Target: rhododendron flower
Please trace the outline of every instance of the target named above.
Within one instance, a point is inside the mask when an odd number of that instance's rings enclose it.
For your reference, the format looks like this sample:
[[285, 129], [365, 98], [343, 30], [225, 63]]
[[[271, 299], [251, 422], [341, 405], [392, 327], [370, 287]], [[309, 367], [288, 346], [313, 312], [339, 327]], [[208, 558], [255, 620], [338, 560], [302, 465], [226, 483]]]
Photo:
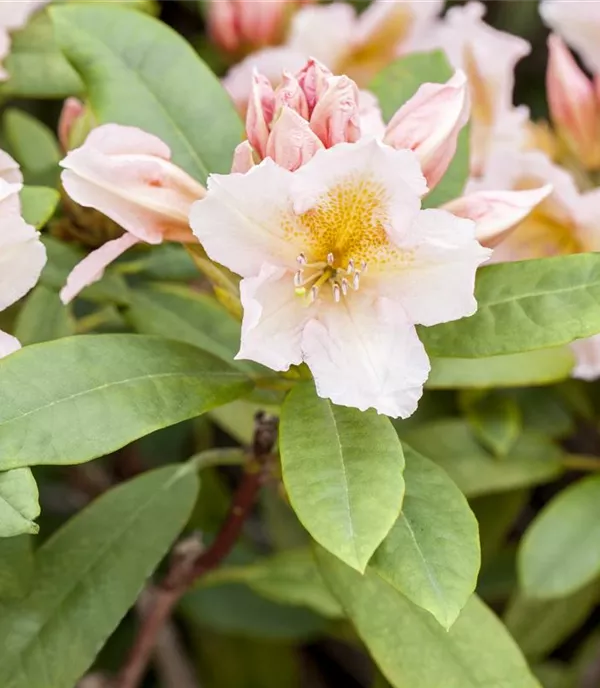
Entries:
[[224, 51], [238, 55], [271, 45], [276, 45], [283, 39], [287, 23], [297, 6], [309, 0], [254, 0], [250, 2], [246, 0], [210, 0], [208, 7], [208, 30], [213, 41]]
[[122, 236], [109, 242], [90, 254], [74, 268], [61, 292], [62, 301], [68, 303], [86, 286], [102, 277], [105, 267], [138, 241], [157, 245], [164, 240], [183, 242], [195, 241], [188, 225], [189, 209], [194, 201], [204, 196], [205, 188], [170, 161], [170, 148], [158, 138], [140, 129], [113, 124], [108, 124], [93, 130], [81, 147], [70, 152], [61, 163], [63, 169], [62, 180], [65, 191], [78, 204], [99, 210], [126, 230]]
[[24, 27], [32, 14], [37, 10], [49, 2], [51, 0], [15, 0], [6, 2], [0, 2], [0, 81], [8, 79], [9, 75], [3, 67], [1, 63], [10, 54], [11, 40], [10, 33], [18, 30]]
[[376, 73], [401, 53], [403, 48], [424, 33], [443, 6], [442, 0], [405, 0], [401, 2], [390, 2], [386, 0], [374, 0], [360, 16], [349, 3], [337, 2], [326, 5], [315, 5], [301, 9], [293, 18], [288, 39], [285, 46], [258, 51], [230, 70], [224, 81], [226, 87], [242, 111], [249, 98], [250, 79], [253, 69], [257, 69], [273, 83], [278, 81], [283, 70], [295, 73], [310, 56], [316, 58], [335, 73], [348, 75], [361, 86], [365, 86]]
[[481, 20], [485, 13], [484, 4], [477, 2], [470, 2], [464, 6], [451, 8], [428, 32], [421, 34], [411, 42], [410, 49], [415, 50], [442, 49], [455, 69], [461, 69], [466, 73], [469, 84], [472, 103], [471, 132], [471, 146], [472, 174], [477, 175], [483, 174], [487, 159], [493, 148], [520, 147], [526, 137], [527, 107], [513, 108], [514, 69], [518, 61], [530, 52], [530, 44], [522, 38], [496, 30]]
[[474, 238], [474, 223], [442, 210], [420, 210], [420, 199], [428, 190], [416, 155], [410, 150], [396, 150], [372, 139], [320, 149], [307, 163], [291, 173], [268, 158], [245, 174], [211, 175], [206, 198], [192, 206], [191, 226], [210, 257], [242, 276], [241, 297], [244, 310], [241, 347], [238, 358], [254, 360], [278, 371], [306, 361], [313, 374], [318, 393], [336, 403], [364, 409], [371, 407], [391, 416], [408, 417], [415, 409], [430, 368], [427, 356], [415, 330], [415, 324], [432, 325], [472, 314], [477, 307], [473, 294], [475, 270], [490, 254]]
[[547, 86], [548, 100], [552, 121], [560, 137], [572, 154], [588, 169], [597, 169], [600, 165], [600, 98], [593, 83], [580, 69], [562, 40], [556, 35], [551, 35], [548, 41], [549, 49], [549, 57], [547, 75]]
[[550, 28], [565, 39], [580, 55], [589, 69], [593, 72], [600, 72], [600, 47], [598, 39], [600, 32], [600, 3], [586, 0], [544, 0], [540, 3], [539, 10], [542, 18]]
[[[46, 253], [37, 231], [26, 223], [21, 216], [21, 208], [18, 194], [22, 187], [22, 176], [16, 162], [7, 154], [0, 150], [0, 220], [2, 226], [0, 232], [0, 311], [13, 304], [25, 295], [36, 283], [46, 262]], [[0, 357], [7, 355], [19, 348], [19, 341], [14, 337], [0, 330]]]

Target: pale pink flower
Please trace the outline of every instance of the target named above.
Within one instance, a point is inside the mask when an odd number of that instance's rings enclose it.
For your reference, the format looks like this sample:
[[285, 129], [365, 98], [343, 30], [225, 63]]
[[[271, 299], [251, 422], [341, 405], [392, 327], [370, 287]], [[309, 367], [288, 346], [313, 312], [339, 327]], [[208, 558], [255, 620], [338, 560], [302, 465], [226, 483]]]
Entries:
[[241, 296], [244, 313], [239, 359], [251, 359], [279, 371], [306, 361], [314, 376], [318, 393], [336, 403], [364, 409], [371, 407], [391, 416], [407, 417], [414, 411], [429, 371], [428, 358], [414, 328], [416, 324], [431, 325], [470, 315], [477, 309], [473, 293], [476, 268], [490, 255], [474, 238], [474, 223], [442, 210], [420, 210], [420, 199], [428, 190], [416, 154], [409, 150], [398, 150], [372, 139], [320, 149], [308, 162], [291, 173], [268, 158], [245, 174], [211, 175], [206, 198], [192, 205], [191, 226], [210, 257], [242, 276]]
[[580, 55], [589, 69], [593, 72], [600, 72], [600, 47], [598, 38], [600, 34], [600, 3], [593, 0], [543, 0], [538, 8], [545, 23], [554, 31], [564, 38]]
[[11, 40], [10, 34], [24, 27], [32, 14], [51, 0], [10, 0], [0, 2], [0, 81], [8, 79], [9, 75], [3, 67], [1, 63], [10, 54]]
[[443, 0], [405, 0], [401, 2], [391, 2], [387, 0], [375, 0], [360, 16], [349, 3], [340, 2], [303, 8], [294, 15], [288, 37], [285, 45], [256, 52], [231, 69], [224, 80], [224, 84], [240, 108], [244, 110], [249, 97], [250, 76], [255, 67], [275, 84], [283, 71], [296, 72], [308, 58], [314, 57], [335, 73], [348, 75], [361, 86], [365, 86], [376, 73], [400, 54], [407, 45], [425, 33], [433, 20], [443, 7]]
[[107, 124], [93, 130], [81, 147], [70, 152], [61, 163], [63, 169], [62, 180], [65, 191], [78, 204], [99, 210], [126, 230], [123, 236], [109, 242], [89, 255], [74, 269], [61, 293], [62, 302], [69, 302], [87, 285], [101, 278], [105, 267], [131, 246], [140, 241], [158, 245], [162, 240], [184, 242], [195, 241], [188, 225], [189, 210], [193, 202], [205, 195], [204, 187], [170, 161], [170, 148], [158, 138], [140, 129], [113, 124]]
[[[490, 151], [498, 141], [498, 128], [502, 130], [501, 136], [505, 146], [512, 137], [517, 146], [524, 138], [523, 128], [527, 120], [527, 111], [521, 108], [515, 112], [513, 106], [514, 70], [518, 61], [530, 52], [530, 44], [522, 38], [496, 30], [484, 22], [485, 6], [478, 2], [470, 2], [463, 6], [453, 8], [426, 33], [417, 37], [409, 46], [412, 51], [442, 49], [455, 69], [462, 69], [466, 74], [469, 82], [472, 104], [471, 133], [471, 150], [473, 174], [482, 174]], [[515, 126], [519, 122], [521, 126]]]

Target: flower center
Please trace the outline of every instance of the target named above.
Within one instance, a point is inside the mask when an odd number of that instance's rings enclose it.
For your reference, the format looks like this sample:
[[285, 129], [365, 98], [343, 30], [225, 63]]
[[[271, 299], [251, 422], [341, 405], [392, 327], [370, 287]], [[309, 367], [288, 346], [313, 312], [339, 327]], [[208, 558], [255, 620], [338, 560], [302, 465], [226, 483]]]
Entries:
[[341, 266], [336, 260], [335, 256], [331, 251], [324, 261], [309, 263], [304, 253], [299, 254], [297, 258], [299, 269], [294, 276], [294, 284], [296, 295], [307, 297], [312, 302], [316, 299], [322, 288], [328, 286], [335, 302], [339, 302], [343, 296], [347, 296], [350, 290], [358, 290], [360, 286], [360, 276], [366, 270], [367, 264], [363, 260], [358, 267], [353, 259], [349, 259], [345, 266]]

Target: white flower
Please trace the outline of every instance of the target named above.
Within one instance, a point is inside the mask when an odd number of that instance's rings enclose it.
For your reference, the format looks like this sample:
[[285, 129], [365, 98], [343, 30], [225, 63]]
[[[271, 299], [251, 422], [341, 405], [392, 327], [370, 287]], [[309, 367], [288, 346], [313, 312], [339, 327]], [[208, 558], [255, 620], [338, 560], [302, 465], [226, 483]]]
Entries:
[[318, 151], [310, 161], [292, 173], [268, 159], [244, 174], [214, 175], [209, 179], [207, 196], [192, 207], [191, 226], [210, 257], [242, 276], [241, 295], [244, 312], [240, 358], [256, 361], [278, 371], [306, 361], [314, 376], [318, 393], [336, 403], [365, 410], [370, 407], [393, 417], [407, 417], [415, 410], [429, 371], [429, 361], [415, 330], [415, 324], [431, 325], [471, 315], [477, 308], [473, 293], [476, 268], [490, 255], [474, 238], [474, 223], [441, 210], [420, 210], [420, 199], [428, 189], [416, 156], [412, 151], [395, 149], [370, 139]]

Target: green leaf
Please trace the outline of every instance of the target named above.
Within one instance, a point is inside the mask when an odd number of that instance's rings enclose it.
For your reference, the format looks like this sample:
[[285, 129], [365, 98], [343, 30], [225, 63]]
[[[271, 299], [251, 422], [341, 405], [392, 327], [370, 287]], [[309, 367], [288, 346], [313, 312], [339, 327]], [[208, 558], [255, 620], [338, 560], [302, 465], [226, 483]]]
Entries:
[[27, 223], [33, 226], [37, 229], [41, 229], [52, 217], [60, 200], [60, 193], [54, 189], [45, 187], [29, 186], [24, 186], [20, 193], [23, 217]]
[[450, 628], [474, 591], [480, 564], [480, 553], [477, 522], [465, 498], [443, 470], [415, 452], [407, 449], [405, 474], [406, 490], [401, 515], [372, 558], [370, 564], [380, 576], [415, 604], [431, 613], [444, 628]]
[[0, 361], [0, 379], [2, 383], [2, 396], [0, 400], [0, 467], [4, 469], [29, 465], [80, 463], [111, 452], [153, 431], [201, 414], [214, 407], [232, 400], [251, 389], [249, 379], [218, 359], [190, 345], [155, 337], [122, 334], [78, 336], [27, 347]]
[[[442, 50], [423, 53], [414, 53], [398, 59], [380, 72], [370, 83], [369, 88], [378, 98], [384, 119], [387, 123], [399, 108], [416, 93], [420, 85], [426, 82], [444, 83], [455, 73]], [[469, 138], [468, 127], [460, 133], [456, 153], [449, 167], [441, 181], [423, 200], [424, 207], [437, 207], [461, 195], [469, 174]]]
[[0, 600], [20, 598], [28, 593], [33, 579], [34, 569], [34, 561], [31, 535], [24, 534], [18, 536], [0, 539]]
[[160, 245], [149, 246], [145, 254], [138, 255], [133, 259], [120, 262], [116, 268], [121, 274], [127, 274], [138, 275], [146, 279], [155, 280], [177, 281], [188, 282], [198, 277], [198, 270], [193, 260], [187, 251], [181, 244], [165, 243]]
[[558, 347], [529, 352], [484, 358], [431, 358], [432, 369], [426, 385], [429, 389], [477, 388], [484, 389], [496, 387], [523, 387], [537, 385], [545, 385], [568, 378], [574, 365], [574, 355], [568, 347]]
[[542, 509], [525, 534], [520, 546], [518, 564], [520, 581], [524, 594], [534, 599], [550, 599], [566, 596], [580, 589], [596, 578], [600, 573], [600, 521], [598, 517], [598, 505], [600, 501], [600, 476], [592, 476], [573, 484], [561, 492]]
[[522, 428], [522, 420], [520, 410], [516, 402], [512, 398], [496, 393], [483, 393], [475, 392], [475, 397], [466, 402], [465, 415], [473, 433], [480, 443], [495, 455], [502, 458], [507, 454], [518, 438]]
[[156, 19], [127, 9], [88, 4], [84, 6], [54, 7], [50, 10], [59, 44], [84, 81], [92, 109], [99, 123], [113, 122], [137, 126], [158, 136], [170, 146], [175, 162], [204, 184], [210, 172], [229, 172], [234, 149], [241, 139], [242, 125], [231, 100], [212, 73], [180, 35]]
[[71, 688], [93, 662], [98, 651], [136, 599], [145, 582], [187, 521], [196, 497], [198, 485], [194, 470], [189, 466], [172, 465], [142, 475], [109, 491], [73, 518], [41, 547], [36, 556], [36, 584], [24, 599], [0, 605], [0, 644], [3, 649], [0, 667], [0, 685], [7, 688]]
[[14, 334], [21, 343], [25, 345], [47, 341], [75, 334], [75, 322], [69, 307], [63, 305], [59, 298], [58, 293], [42, 284], [38, 284], [30, 293], [16, 320]]
[[53, 27], [47, 11], [36, 13], [24, 29], [12, 35], [10, 53], [3, 63], [10, 76], [7, 81], [0, 83], [0, 97], [49, 98], [62, 98], [83, 93], [84, 86], [76, 73], [60, 50], [54, 39]]
[[509, 490], [550, 481], [562, 472], [561, 450], [542, 435], [526, 432], [519, 437], [508, 455], [499, 461], [482, 447], [473, 436], [467, 423], [460, 419], [444, 419], [423, 424], [402, 434], [402, 439], [417, 451], [440, 465], [467, 496], [473, 496]]
[[529, 494], [528, 490], [515, 490], [511, 492], [503, 492], [476, 497], [470, 500], [470, 505], [478, 521], [483, 564], [492, 561], [504, 543], [515, 521], [528, 502]]
[[298, 606], [306, 606], [326, 617], [339, 617], [343, 615], [339, 604], [326, 587], [316, 565], [311, 549], [302, 548], [284, 551], [267, 558], [261, 559], [252, 564], [240, 566], [231, 566], [218, 569], [199, 580], [202, 587], [231, 583], [242, 583], [249, 586], [257, 593], [276, 602]]
[[20, 165], [23, 173], [26, 184], [45, 184], [49, 186], [57, 186], [60, 171], [58, 166], [59, 160], [63, 157], [55, 135], [47, 126], [31, 115], [15, 108], [8, 108], [3, 115], [3, 128], [8, 150]]
[[513, 597], [505, 612], [504, 621], [508, 629], [525, 654], [532, 659], [540, 659], [548, 655], [572, 635], [589, 616], [596, 605], [600, 595], [598, 582], [593, 583], [572, 594], [557, 600], [532, 600], [519, 595]]
[[363, 572], [374, 551], [388, 533], [399, 515], [404, 493], [404, 459], [400, 442], [389, 420], [372, 410], [362, 413], [356, 409], [338, 406], [318, 397], [312, 384], [300, 384], [289, 394], [282, 408], [280, 431], [280, 444], [283, 479], [291, 504], [302, 523], [314, 539], [349, 565]]
[[431, 356], [474, 358], [511, 354], [564, 345], [576, 339], [590, 336], [600, 332], [600, 253], [581, 254], [491, 265], [478, 269], [475, 292], [478, 303], [478, 312], [471, 317], [429, 328], [419, 328], [419, 335]]
[[381, 671], [394, 687], [442, 688], [539, 688], [516, 645], [494, 614], [475, 595], [471, 598], [450, 631], [444, 630], [429, 613], [417, 607], [369, 568], [363, 577], [319, 547], [317, 559], [323, 576], [340, 601]]
[[26, 468], [4, 471], [0, 473], [0, 537], [11, 537], [27, 533], [36, 534], [39, 530], [39, 526], [33, 521], [39, 516], [40, 510], [38, 499], [38, 491], [36, 483], [30, 470]]

